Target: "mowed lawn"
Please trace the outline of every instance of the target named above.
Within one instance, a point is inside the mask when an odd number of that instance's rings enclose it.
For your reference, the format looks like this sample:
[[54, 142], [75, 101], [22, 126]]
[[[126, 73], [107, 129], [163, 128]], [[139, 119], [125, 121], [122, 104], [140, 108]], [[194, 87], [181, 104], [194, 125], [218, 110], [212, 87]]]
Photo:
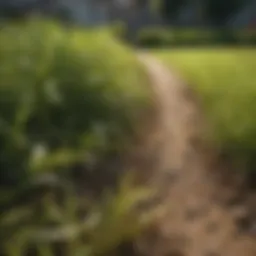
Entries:
[[216, 144], [223, 149], [233, 153], [238, 157], [244, 157], [248, 160], [253, 160], [256, 155], [256, 49], [232, 49], [224, 48], [222, 49], [193, 49], [159, 50], [154, 52], [155, 56], [174, 69], [178, 71], [199, 96], [207, 118], [211, 128], [209, 134]]

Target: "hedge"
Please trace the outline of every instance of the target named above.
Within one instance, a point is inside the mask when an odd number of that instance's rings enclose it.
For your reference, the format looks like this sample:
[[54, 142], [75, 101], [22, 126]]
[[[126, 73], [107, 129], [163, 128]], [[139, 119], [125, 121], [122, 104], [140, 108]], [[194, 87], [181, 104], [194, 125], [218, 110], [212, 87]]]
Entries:
[[218, 30], [208, 29], [210, 30], [198, 29], [185, 29], [165, 28], [161, 27], [159, 28], [150, 28], [144, 29], [138, 32], [135, 40], [137, 45], [144, 47], [157, 47], [180, 46], [191, 46], [214, 45], [255, 45], [256, 41], [256, 32], [251, 30], [230, 30], [226, 29]]

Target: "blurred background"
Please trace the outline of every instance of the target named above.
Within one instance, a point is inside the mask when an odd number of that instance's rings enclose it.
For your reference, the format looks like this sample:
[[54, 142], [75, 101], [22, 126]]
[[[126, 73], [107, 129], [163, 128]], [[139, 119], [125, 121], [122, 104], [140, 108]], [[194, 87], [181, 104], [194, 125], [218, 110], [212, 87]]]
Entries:
[[[255, 74], [256, 60], [256, 0], [66, 0], [0, 0], [0, 256], [7, 256], [50, 256], [143, 255], [136, 246], [136, 241], [152, 226], [158, 207], [141, 211], [141, 205], [153, 200], [153, 190], [138, 182], [137, 171], [130, 170], [137, 143], [144, 133], [141, 124], [145, 117], [155, 112], [155, 100], [149, 87], [150, 81], [145, 68], [137, 58], [137, 50], [147, 50], [149, 54], [162, 61], [170, 70], [177, 69], [198, 96], [209, 126], [206, 141], [232, 163], [230, 178], [237, 170], [248, 194], [255, 195], [256, 143], [256, 78]], [[249, 217], [249, 208], [256, 209], [255, 203], [249, 203], [246, 207], [247, 229], [255, 226], [255, 213]]]
[[[251, 44], [255, 43], [255, 35], [252, 35], [255, 28], [255, 1], [251, 0], [236, 0], [232, 1], [208, 0], [204, 1], [196, 0], [188, 0], [184, 1], [172, 0], [144, 0], [104, 0], [87, 1], [77, 0], [73, 1], [63, 0], [42, 1], [38, 0], [26, 0], [18, 1], [14, 0], [6, 1], [2, 0], [0, 4], [2, 20], [9, 18], [21, 18], [32, 14], [55, 18], [62, 21], [82, 26], [106, 26], [118, 23], [126, 32], [128, 39], [134, 42], [144, 44], [144, 40], [157, 40], [159, 44], [165, 44], [184, 43], [189, 44], [216, 43]], [[168, 36], [160, 30], [168, 30], [172, 29]], [[193, 28], [198, 30], [196, 34]], [[183, 33], [178, 33], [182, 29]], [[209, 30], [213, 31], [210, 34]]]

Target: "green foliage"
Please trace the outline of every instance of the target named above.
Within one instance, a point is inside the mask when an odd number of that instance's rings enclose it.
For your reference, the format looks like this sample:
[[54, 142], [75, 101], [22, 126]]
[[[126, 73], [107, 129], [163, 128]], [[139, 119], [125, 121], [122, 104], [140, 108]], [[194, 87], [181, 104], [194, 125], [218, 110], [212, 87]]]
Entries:
[[159, 14], [162, 9], [163, 1], [159, 0], [150, 0], [150, 8], [152, 11], [154, 13], [158, 15], [159, 15]]
[[159, 27], [156, 28], [144, 29], [140, 31], [136, 37], [136, 43], [141, 46], [146, 47], [153, 47], [168, 46], [173, 44], [174, 40], [174, 34], [169, 31], [163, 28], [157, 28]]
[[[1, 176], [9, 176], [9, 179], [19, 180], [31, 170], [40, 169], [44, 171], [68, 166], [80, 159], [87, 160], [87, 155], [101, 155], [105, 152], [119, 149], [124, 143], [124, 139], [133, 134], [135, 129], [135, 124], [147, 104], [147, 94], [143, 86], [146, 82], [144, 71], [138, 63], [136, 58], [128, 48], [122, 46], [105, 31], [93, 30], [84, 31], [76, 29], [66, 28], [54, 23], [37, 20], [29, 22], [5, 26], [0, 32], [0, 152]], [[44, 168], [40, 162], [44, 163]]]
[[120, 40], [124, 40], [126, 38], [127, 34], [127, 27], [125, 23], [120, 21], [121, 22], [116, 22], [111, 26], [109, 28], [110, 31], [114, 37]]
[[[73, 28], [66, 28], [58, 24], [39, 20], [33, 20], [28, 22], [8, 24], [0, 30], [0, 162], [1, 169], [0, 198], [0, 254], [6, 256], [31, 255], [49, 256], [56, 255], [79, 256], [108, 254], [123, 242], [133, 240], [140, 232], [148, 220], [148, 216], [137, 215], [136, 206], [151, 194], [146, 190], [134, 187], [129, 178], [125, 179], [115, 193], [102, 194], [95, 198], [86, 193], [77, 193], [81, 188], [70, 178], [75, 165], [82, 164], [84, 173], [88, 166], [96, 165], [110, 153], [118, 156], [119, 151], [127, 149], [136, 134], [137, 124], [148, 105], [146, 82], [146, 75], [133, 52], [115, 40], [106, 29], [85, 31]], [[103, 178], [99, 172], [93, 172], [100, 184]]]
[[162, 47], [185, 46], [191, 46], [214, 45], [254, 45], [256, 41], [256, 35], [255, 31], [251, 30], [234, 30], [220, 29], [216, 30], [192, 29], [183, 29], [161, 28], [152, 28], [154, 27], [142, 30], [137, 34], [136, 43], [143, 47]]
[[211, 23], [215, 25], [222, 26], [231, 18], [229, 17], [235, 13], [238, 13], [248, 2], [249, 1], [235, 0], [228, 0], [224, 1], [220, 0], [208, 0], [201, 3], [204, 5], [205, 10], [205, 14], [211, 22]]
[[187, 2], [184, 0], [161, 0], [161, 6], [159, 12], [160, 10], [160, 13], [166, 21], [171, 22], [176, 19], [179, 12], [181, 8]]
[[212, 30], [207, 30], [187, 29], [181, 29], [179, 30], [174, 30], [175, 41], [176, 45], [200, 45], [212, 43], [216, 43], [216, 37], [218, 33], [217, 31]]
[[[72, 256], [75, 255], [105, 255], [114, 251], [123, 242], [131, 241], [142, 232], [152, 219], [149, 213], [145, 214], [139, 214], [136, 210], [137, 206], [142, 202], [149, 199], [153, 194], [146, 188], [135, 188], [132, 183], [132, 179], [127, 176], [121, 183], [119, 188], [115, 194], [111, 193], [101, 199], [101, 202], [96, 204], [92, 201], [87, 201], [83, 198], [78, 197], [70, 184], [65, 181], [65, 187], [59, 188], [57, 195], [56, 190], [50, 189], [45, 190], [43, 194], [37, 196], [37, 201], [33, 200], [28, 201], [19, 206], [3, 211], [0, 217], [0, 249], [1, 255], [12, 256], [23, 256], [33, 252], [33, 255], [47, 256], [60, 255]], [[61, 199], [56, 196], [61, 193], [63, 198]]]
[[234, 154], [237, 158], [244, 159], [251, 164], [254, 160], [256, 145], [256, 122], [254, 117], [256, 109], [256, 79], [255, 75], [256, 57], [256, 51], [252, 49], [228, 49], [224, 48], [222, 49], [195, 50], [188, 49], [172, 51], [159, 51], [155, 54], [169, 65], [176, 68], [194, 88], [198, 93], [202, 101], [207, 118], [212, 128], [211, 133], [212, 137], [224, 151]]
[[234, 15], [244, 8], [245, 8], [247, 4], [251, 2], [250, 0], [228, 0], [224, 1], [220, 0], [196, 0], [192, 1], [180, 0], [159, 0], [161, 8], [159, 10], [161, 16], [170, 24], [175, 24], [182, 8], [187, 4], [191, 4], [196, 7], [199, 15], [202, 15], [205, 24], [210, 24], [214, 26], [218, 26], [220, 28], [225, 26], [230, 19], [231, 16]]

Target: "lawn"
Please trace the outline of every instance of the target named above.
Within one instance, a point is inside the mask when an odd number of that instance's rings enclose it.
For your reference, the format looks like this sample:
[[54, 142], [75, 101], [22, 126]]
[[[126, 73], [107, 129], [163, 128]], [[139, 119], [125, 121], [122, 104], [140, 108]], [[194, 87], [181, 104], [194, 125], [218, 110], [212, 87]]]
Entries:
[[214, 143], [222, 149], [233, 154], [237, 157], [241, 157], [251, 161], [256, 152], [256, 120], [255, 116], [256, 110], [256, 49], [230, 49], [224, 48], [222, 49], [188, 49], [166, 50], [159, 50], [154, 52], [155, 56], [171, 67], [177, 70], [195, 90], [200, 98], [207, 118], [211, 128], [209, 132], [210, 138], [214, 139]]

